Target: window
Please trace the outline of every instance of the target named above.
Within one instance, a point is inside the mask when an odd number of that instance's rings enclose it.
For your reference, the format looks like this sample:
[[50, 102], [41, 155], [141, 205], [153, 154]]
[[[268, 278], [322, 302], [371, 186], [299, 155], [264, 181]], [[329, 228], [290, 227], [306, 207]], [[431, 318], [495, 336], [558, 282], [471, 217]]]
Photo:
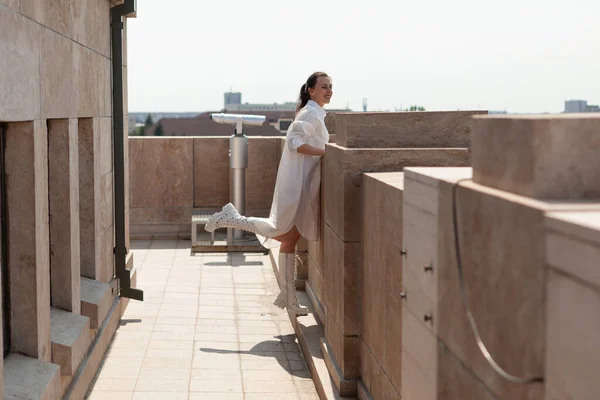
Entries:
[[292, 122], [292, 120], [280, 120], [279, 125], [280, 126], [279, 130], [282, 131], [287, 131]]

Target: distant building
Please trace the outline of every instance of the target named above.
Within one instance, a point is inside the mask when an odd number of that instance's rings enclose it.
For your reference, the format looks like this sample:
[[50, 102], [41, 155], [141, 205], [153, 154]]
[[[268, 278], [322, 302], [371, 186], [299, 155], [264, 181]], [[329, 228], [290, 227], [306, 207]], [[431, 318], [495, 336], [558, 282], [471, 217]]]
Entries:
[[[145, 136], [154, 136], [159, 123], [162, 127], [163, 132], [162, 136], [229, 136], [233, 134], [234, 128], [232, 125], [219, 124], [210, 119], [211, 112], [205, 112], [193, 118], [163, 118], [145, 131]], [[257, 114], [266, 116], [265, 123], [261, 126], [252, 126], [244, 127], [245, 134], [249, 136], [279, 136], [284, 135], [295, 116], [295, 112], [278, 112], [270, 111], [266, 112], [250, 111], [245, 111], [246, 114]]]
[[295, 111], [296, 107], [296, 102], [288, 102], [281, 104], [276, 103], [268, 104], [248, 103], [242, 104], [242, 93], [238, 92], [226, 92], [224, 95], [224, 112], [255, 111]]
[[565, 102], [564, 113], [579, 113], [596, 112], [600, 112], [600, 106], [596, 105], [588, 105], [586, 100], [569, 100]]

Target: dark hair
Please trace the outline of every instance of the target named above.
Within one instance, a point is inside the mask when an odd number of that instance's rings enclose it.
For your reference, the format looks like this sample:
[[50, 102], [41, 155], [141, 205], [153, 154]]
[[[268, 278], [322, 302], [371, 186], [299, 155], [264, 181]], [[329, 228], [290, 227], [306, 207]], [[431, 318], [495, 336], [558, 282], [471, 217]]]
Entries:
[[297, 104], [296, 112], [299, 112], [302, 108], [306, 106], [306, 105], [310, 99], [310, 95], [308, 89], [310, 88], [314, 88], [317, 82], [318, 78], [323, 77], [329, 77], [325, 72], [315, 72], [308, 78], [306, 83], [302, 85], [300, 92], [299, 97]]

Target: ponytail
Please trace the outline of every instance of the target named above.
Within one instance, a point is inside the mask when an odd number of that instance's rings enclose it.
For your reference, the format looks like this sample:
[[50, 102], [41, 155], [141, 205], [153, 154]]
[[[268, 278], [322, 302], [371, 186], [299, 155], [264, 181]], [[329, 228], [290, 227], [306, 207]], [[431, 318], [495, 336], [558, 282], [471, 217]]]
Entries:
[[308, 79], [306, 83], [302, 85], [299, 96], [296, 109], [297, 114], [301, 109], [305, 107], [308, 102], [311, 98], [308, 89], [310, 88], [314, 88], [316, 84], [319, 77], [328, 77], [327, 73], [321, 72], [314, 72]]

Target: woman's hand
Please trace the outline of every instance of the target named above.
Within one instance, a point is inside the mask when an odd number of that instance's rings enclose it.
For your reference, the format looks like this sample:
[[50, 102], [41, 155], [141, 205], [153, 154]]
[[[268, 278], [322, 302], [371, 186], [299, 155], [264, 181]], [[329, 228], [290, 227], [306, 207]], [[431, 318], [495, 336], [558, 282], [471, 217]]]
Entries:
[[304, 144], [297, 148], [297, 152], [302, 154], [321, 157], [325, 155], [325, 149], [318, 148], [307, 144]]

